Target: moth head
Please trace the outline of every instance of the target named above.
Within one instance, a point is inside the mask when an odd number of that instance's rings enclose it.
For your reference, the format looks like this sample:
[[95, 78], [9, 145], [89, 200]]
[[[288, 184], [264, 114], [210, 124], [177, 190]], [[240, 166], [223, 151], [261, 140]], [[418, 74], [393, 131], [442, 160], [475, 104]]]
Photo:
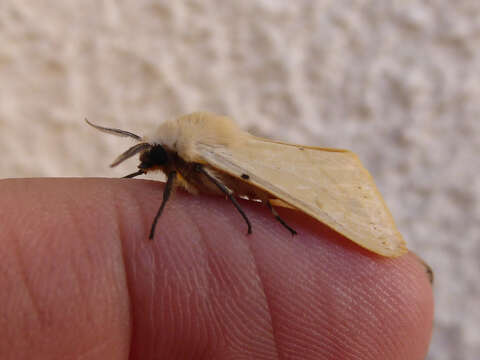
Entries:
[[140, 142], [127, 150], [117, 157], [109, 167], [114, 167], [137, 154], [140, 154], [140, 163], [138, 166], [141, 172], [146, 173], [148, 170], [165, 165], [169, 159], [165, 148], [159, 144], [144, 142], [142, 137], [130, 132], [113, 128], [108, 128], [93, 124], [86, 119], [85, 118], [86, 123], [100, 131], [118, 136], [132, 138]]
[[140, 164], [138, 165], [138, 169], [147, 171], [147, 170], [165, 165], [168, 161], [168, 156], [166, 151], [162, 145], [156, 144], [148, 144], [149, 148], [143, 151], [140, 156]]

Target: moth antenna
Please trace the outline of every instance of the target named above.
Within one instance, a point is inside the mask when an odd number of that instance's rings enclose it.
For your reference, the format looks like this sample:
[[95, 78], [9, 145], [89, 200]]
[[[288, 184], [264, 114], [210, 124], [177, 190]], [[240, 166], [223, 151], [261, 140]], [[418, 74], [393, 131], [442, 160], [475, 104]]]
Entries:
[[123, 137], [129, 137], [139, 141], [141, 140], [141, 137], [133, 133], [126, 131], [118, 129], [112, 128], [103, 127], [92, 123], [86, 118], [85, 117], [85, 122], [89, 125], [100, 131], [118, 136]]
[[127, 159], [141, 152], [151, 148], [151, 145], [148, 143], [139, 143], [130, 148], [116, 158], [112, 164], [111, 163], [110, 167], [114, 167], [116, 166]]

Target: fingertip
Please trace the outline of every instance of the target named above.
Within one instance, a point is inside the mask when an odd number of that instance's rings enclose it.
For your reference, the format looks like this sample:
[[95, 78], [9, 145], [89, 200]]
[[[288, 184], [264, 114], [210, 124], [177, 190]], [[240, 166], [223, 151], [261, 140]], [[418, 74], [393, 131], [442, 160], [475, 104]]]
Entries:
[[[298, 349], [302, 349], [301, 358], [315, 358], [310, 349], [315, 343], [317, 351], [332, 351], [332, 358], [352, 358], [423, 359], [426, 355], [432, 332], [433, 316], [433, 294], [425, 268], [411, 253], [397, 258], [388, 258], [377, 255], [364, 249], [300, 212], [288, 209], [280, 209], [283, 219], [301, 234], [292, 239], [279, 228], [271, 228], [278, 224], [259, 214], [271, 236], [254, 242], [252, 246], [253, 250], [262, 261], [257, 262], [269, 300], [269, 305], [274, 315], [275, 333], [286, 354], [299, 356]], [[302, 338], [311, 341], [311, 333], [317, 334], [316, 343], [302, 342]], [[304, 314], [308, 308], [308, 317]]]

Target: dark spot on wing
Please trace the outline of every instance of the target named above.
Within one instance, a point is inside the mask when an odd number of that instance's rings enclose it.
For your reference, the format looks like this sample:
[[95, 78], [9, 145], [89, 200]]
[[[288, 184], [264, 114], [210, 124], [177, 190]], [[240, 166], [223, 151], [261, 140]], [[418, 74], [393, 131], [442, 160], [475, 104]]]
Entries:
[[242, 174], [241, 177], [241, 178], [246, 180], [250, 179], [250, 176], [246, 174]]

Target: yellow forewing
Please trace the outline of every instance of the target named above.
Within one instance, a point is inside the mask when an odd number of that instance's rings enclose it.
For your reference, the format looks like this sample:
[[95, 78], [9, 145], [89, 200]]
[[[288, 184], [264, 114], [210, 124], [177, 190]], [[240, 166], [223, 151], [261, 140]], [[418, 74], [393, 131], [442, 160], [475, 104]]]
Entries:
[[240, 146], [215, 146], [199, 143], [196, 150], [206, 163], [219, 170], [240, 178], [242, 174], [248, 175], [251, 184], [264, 190], [293, 207], [301, 210], [363, 247], [384, 256], [395, 257], [407, 252], [405, 243], [371, 176], [354, 153], [344, 150], [340, 150], [299, 146], [258, 138], [251, 136]]

